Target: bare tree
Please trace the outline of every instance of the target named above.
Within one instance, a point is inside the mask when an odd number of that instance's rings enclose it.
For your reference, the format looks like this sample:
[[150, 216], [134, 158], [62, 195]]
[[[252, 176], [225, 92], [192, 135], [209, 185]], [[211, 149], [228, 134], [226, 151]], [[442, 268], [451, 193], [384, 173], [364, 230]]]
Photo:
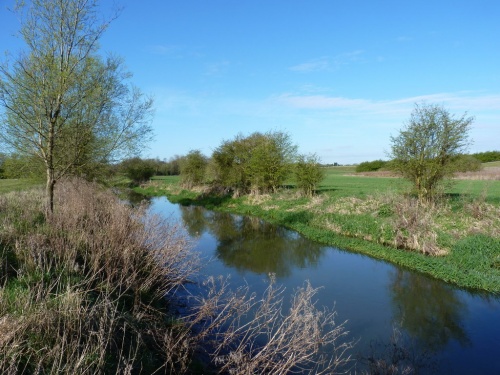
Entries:
[[28, 50], [18, 56], [11, 66], [6, 62], [0, 65], [0, 103], [4, 109], [0, 116], [0, 132], [2, 140], [9, 150], [22, 155], [35, 156], [43, 163], [46, 174], [46, 208], [48, 213], [53, 212], [55, 183], [65, 175], [71, 173], [77, 168], [118, 158], [126, 154], [132, 154], [151, 136], [152, 99], [144, 97], [138, 89], [125, 83], [131, 77], [123, 68], [122, 60], [115, 56], [103, 57], [98, 54], [98, 42], [111, 21], [99, 22], [97, 0], [33, 0], [27, 5], [19, 1], [15, 10], [21, 20], [20, 34]]

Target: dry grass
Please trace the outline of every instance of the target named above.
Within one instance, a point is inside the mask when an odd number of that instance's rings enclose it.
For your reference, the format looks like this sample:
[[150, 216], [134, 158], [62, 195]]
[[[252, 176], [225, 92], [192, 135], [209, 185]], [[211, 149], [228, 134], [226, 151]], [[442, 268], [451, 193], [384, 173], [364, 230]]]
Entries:
[[414, 250], [429, 255], [437, 256], [446, 255], [448, 251], [439, 247], [437, 243], [437, 239], [436, 226], [434, 222], [438, 208], [434, 205], [430, 203], [421, 203], [418, 199], [409, 197], [404, 197], [394, 203], [395, 217], [393, 223], [393, 227], [395, 231], [394, 246], [400, 248]]
[[456, 173], [454, 176], [455, 179], [466, 180], [500, 180], [500, 167], [486, 167], [479, 171], [473, 172]]
[[[333, 312], [316, 310], [312, 299], [317, 290], [308, 285], [294, 293], [291, 310], [282, 314], [282, 290], [271, 285], [262, 300], [248, 293], [230, 292], [226, 284], [210, 282], [209, 293], [203, 298], [197, 298], [191, 314], [185, 318], [169, 315], [167, 302], [197, 270], [198, 262], [182, 229], [157, 217], [148, 215], [144, 208], [134, 209], [123, 204], [113, 195], [95, 185], [79, 180], [66, 180], [57, 185], [56, 212], [46, 220], [42, 214], [43, 190], [0, 196], [1, 245], [0, 292], [0, 374], [90, 374], [189, 373], [193, 353], [204, 347], [220, 373], [245, 374], [274, 373], [278, 374], [301, 368], [311, 372], [319, 371], [330, 372], [347, 363], [350, 357], [345, 353], [353, 344], [343, 340], [346, 334], [344, 324], [336, 325]], [[326, 355], [322, 348], [337, 356]]]
[[275, 286], [272, 274], [271, 281], [263, 297], [259, 299], [254, 295], [249, 295], [245, 287], [234, 293], [227, 293], [225, 280], [210, 279], [208, 298], [201, 301], [200, 308], [192, 317], [194, 322], [198, 324], [202, 321], [201, 337], [214, 340], [209, 347], [214, 349], [210, 354], [222, 373], [239, 375], [256, 374], [287, 374], [292, 373], [333, 374], [340, 370], [345, 370], [351, 361], [349, 350], [354, 346], [354, 342], [345, 340], [348, 333], [345, 329], [345, 323], [335, 324], [335, 312], [317, 309], [314, 300], [317, 290], [307, 283], [292, 295], [291, 305], [287, 313], [283, 308], [283, 288]]
[[196, 262], [181, 231], [167, 223], [156, 218], [146, 216], [144, 210], [134, 210], [122, 204], [110, 193], [88, 183], [72, 180], [58, 184], [56, 212], [45, 222], [39, 217], [41, 192], [3, 197], [0, 205], [7, 210], [2, 217], [5, 229], [0, 236], [6, 250], [3, 259], [14, 261], [15, 273], [2, 275], [4, 285], [0, 294], [0, 329], [3, 334], [0, 343], [0, 372], [8, 374], [32, 373], [55, 374], [137, 373], [139, 369], [163, 366], [164, 370], [176, 368], [177, 364], [165, 357], [153, 360], [148, 358], [148, 353], [161, 353], [161, 339], [168, 330], [161, 302], [164, 296], [182, 285], [193, 272]]

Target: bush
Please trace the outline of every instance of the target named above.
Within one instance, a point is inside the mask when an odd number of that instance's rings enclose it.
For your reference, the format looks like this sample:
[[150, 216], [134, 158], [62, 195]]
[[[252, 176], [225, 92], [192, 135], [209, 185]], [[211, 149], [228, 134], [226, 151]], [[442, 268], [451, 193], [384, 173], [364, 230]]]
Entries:
[[310, 155], [306, 156], [300, 155], [295, 166], [295, 178], [298, 189], [306, 196], [312, 196], [317, 186], [321, 181], [324, 177], [323, 171], [319, 162], [319, 158], [315, 155]]
[[374, 161], [367, 161], [363, 162], [356, 166], [355, 172], [369, 172], [376, 171], [384, 167], [387, 163], [386, 161], [380, 160], [376, 160]]
[[[148, 216], [123, 204], [112, 194], [91, 184], [80, 181], [62, 181], [57, 187], [58, 208], [48, 221], [40, 220], [43, 215], [42, 199], [26, 199], [26, 192], [22, 192], [23, 200], [16, 199], [17, 194], [8, 196], [0, 202], [2, 206], [2, 227], [6, 229], [1, 238], [3, 248], [2, 263], [10, 261], [7, 274], [2, 266], [2, 286], [0, 290], [0, 373], [68, 373], [80, 374], [131, 373], [143, 368], [146, 373], [164, 365], [174, 369], [174, 358], [169, 359], [164, 355], [177, 356], [181, 351], [170, 352], [164, 337], [173, 335], [171, 327], [165, 324], [164, 296], [181, 285], [193, 271], [194, 259], [181, 232], [164, 221]], [[33, 197], [43, 196], [43, 190], [30, 192]]]
[[453, 164], [453, 169], [457, 172], [472, 172], [481, 171], [482, 167], [481, 161], [473, 156], [469, 155], [459, 155], [454, 158], [452, 162]]
[[256, 132], [246, 137], [239, 135], [232, 141], [226, 141], [212, 153], [214, 184], [225, 189], [231, 190], [235, 196], [251, 193], [256, 194], [274, 192], [279, 188], [293, 171], [293, 165], [296, 155], [297, 146], [293, 145], [288, 134], [278, 131], [263, 133]]
[[180, 159], [180, 170], [181, 182], [185, 187], [189, 189], [195, 186], [200, 185], [203, 183], [208, 162], [206, 157], [202, 155], [199, 150], [192, 150], [184, 157]]
[[450, 176], [457, 172], [456, 166], [453, 162], [456, 157], [464, 153], [470, 143], [469, 139], [470, 127], [474, 120], [465, 114], [458, 118], [449, 113], [444, 107], [437, 105], [424, 104], [416, 105], [407, 124], [400, 130], [399, 135], [391, 138], [391, 151], [390, 155], [392, 159], [391, 166], [393, 170], [412, 183], [415, 191], [418, 195], [420, 202], [434, 200], [439, 187], [443, 182], [445, 178]]
[[119, 170], [127, 176], [134, 184], [138, 184], [142, 182], [148, 181], [151, 177], [155, 175], [155, 166], [152, 160], [144, 160], [140, 158], [134, 157], [123, 161], [119, 166]]

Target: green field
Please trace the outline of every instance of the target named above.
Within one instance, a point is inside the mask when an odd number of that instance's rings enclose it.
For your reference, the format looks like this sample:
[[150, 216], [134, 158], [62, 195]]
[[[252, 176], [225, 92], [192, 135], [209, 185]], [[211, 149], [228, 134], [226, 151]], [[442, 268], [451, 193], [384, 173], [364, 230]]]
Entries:
[[[407, 192], [411, 189], [411, 185], [406, 181], [400, 178], [392, 177], [385, 177], [357, 175], [355, 171], [355, 166], [341, 166], [324, 168], [325, 175], [324, 179], [318, 187], [318, 193], [327, 195], [331, 197], [349, 197], [364, 198], [371, 195], [391, 193], [400, 193]], [[454, 180], [446, 183], [444, 193], [452, 197], [460, 197], [466, 199], [473, 199], [484, 198], [487, 202], [500, 204], [500, 180]], [[179, 176], [156, 176], [150, 180], [154, 183], [159, 183], [160, 191], [162, 185], [171, 186], [176, 186], [179, 182]], [[490, 165], [493, 163], [485, 163], [485, 165]], [[500, 167], [500, 162], [493, 162], [498, 164]]]
[[38, 180], [26, 179], [0, 179], [0, 194], [12, 191], [20, 191], [29, 189], [36, 186], [43, 186], [43, 182]]

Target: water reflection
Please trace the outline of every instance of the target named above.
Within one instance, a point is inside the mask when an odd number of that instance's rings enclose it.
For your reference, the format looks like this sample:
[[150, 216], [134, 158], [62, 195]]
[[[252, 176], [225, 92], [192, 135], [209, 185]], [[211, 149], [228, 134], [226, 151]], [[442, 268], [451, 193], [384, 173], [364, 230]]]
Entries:
[[136, 192], [131, 189], [127, 189], [125, 192], [127, 199], [128, 202], [134, 207], [138, 206], [142, 204], [145, 204], [149, 206], [151, 203], [151, 197], [146, 196], [142, 194], [140, 194]]
[[206, 229], [206, 219], [205, 215], [207, 211], [203, 208], [198, 206], [185, 206], [179, 205], [181, 212], [181, 216], [184, 226], [191, 237], [197, 237], [203, 233]]
[[255, 217], [243, 217], [224, 213], [207, 211], [199, 207], [188, 207], [181, 207], [182, 217], [186, 228], [190, 235], [197, 236], [208, 230], [218, 241], [215, 256], [227, 266], [235, 268], [241, 272], [251, 272], [259, 274], [275, 273], [279, 277], [290, 276], [294, 268], [315, 267], [326, 249], [320, 245], [307, 240], [295, 233], [284, 228], [275, 226]]
[[395, 318], [410, 335], [431, 351], [437, 351], [443, 349], [450, 341], [455, 340], [463, 346], [469, 345], [470, 341], [464, 328], [464, 322], [467, 311], [467, 306], [458, 295], [455, 289], [443, 283], [438, 282], [418, 274], [399, 269], [395, 269], [391, 276], [391, 287], [393, 303], [395, 310]]

